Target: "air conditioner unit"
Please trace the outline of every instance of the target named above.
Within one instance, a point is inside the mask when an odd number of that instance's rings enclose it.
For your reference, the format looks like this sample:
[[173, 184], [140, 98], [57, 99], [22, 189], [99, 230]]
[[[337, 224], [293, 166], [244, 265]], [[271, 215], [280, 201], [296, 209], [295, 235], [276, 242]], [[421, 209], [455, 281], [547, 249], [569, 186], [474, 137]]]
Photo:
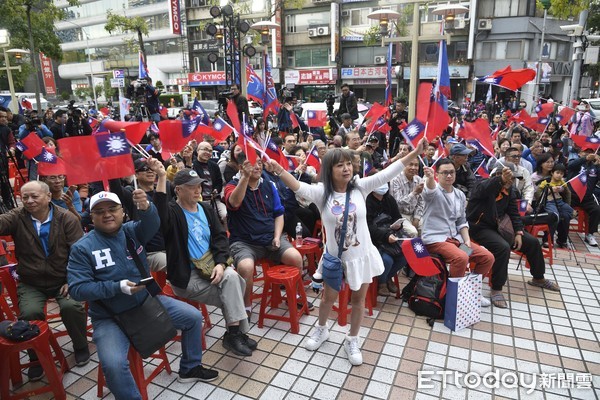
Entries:
[[487, 30], [491, 30], [492, 28], [492, 20], [490, 19], [480, 19], [478, 22], [478, 30], [482, 31]]
[[329, 27], [327, 26], [323, 26], [325, 27], [320, 27], [316, 28], [317, 30], [317, 36], [325, 36], [329, 35]]
[[308, 36], [311, 37], [316, 37], [318, 36], [317, 29], [318, 28], [309, 28], [308, 31]]
[[468, 20], [462, 19], [457, 19], [455, 20], [454, 21], [454, 29], [465, 29], [467, 24]]
[[341, 11], [341, 16], [342, 18], [346, 17], [350, 17], [350, 11], [348, 10], [345, 10]]
[[375, 56], [374, 59], [374, 64], [379, 65], [386, 64], [387, 60], [386, 61], [386, 56]]

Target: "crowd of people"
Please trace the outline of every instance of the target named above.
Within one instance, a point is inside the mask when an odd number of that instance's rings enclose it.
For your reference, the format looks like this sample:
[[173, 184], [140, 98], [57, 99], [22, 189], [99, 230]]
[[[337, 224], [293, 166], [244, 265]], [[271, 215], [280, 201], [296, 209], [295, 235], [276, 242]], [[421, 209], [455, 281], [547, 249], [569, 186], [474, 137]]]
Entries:
[[[164, 272], [176, 296], [221, 308], [226, 325], [222, 346], [239, 356], [250, 356], [260, 344], [247, 335], [252, 317], [252, 300], [256, 262], [264, 258], [303, 270], [303, 258], [293, 243], [300, 225], [303, 238], [312, 236], [321, 220], [325, 253], [340, 254], [344, 264], [343, 279], [351, 291], [352, 312], [349, 332], [343, 343], [350, 364], [362, 365], [359, 334], [368, 286], [377, 278], [379, 296], [395, 295], [394, 275], [413, 273], [398, 245], [402, 239], [420, 236], [429, 252], [440, 256], [448, 265], [450, 277], [462, 277], [470, 269], [491, 279], [490, 298], [482, 297], [482, 306], [509, 307], [502, 291], [507, 282], [510, 252], [520, 251], [530, 264], [531, 286], [560, 292], [559, 284], [545, 277], [546, 269], [542, 248], [555, 240], [558, 247], [567, 247], [569, 223], [576, 207], [588, 216], [586, 243], [594, 247], [600, 218], [597, 147], [577, 148], [571, 136], [593, 137], [593, 129], [581, 130], [589, 109], [581, 103], [570, 123], [550, 122], [541, 133], [513, 121], [508, 108], [488, 121], [491, 135], [494, 131], [495, 157], [483, 154], [481, 148], [459, 138], [453, 124], [435, 140], [409, 143], [401, 132], [408, 119], [404, 100], [398, 100], [387, 115], [386, 130], [367, 132], [364, 125], [357, 126], [353, 94], [345, 84], [338, 129], [315, 136], [286, 120], [295, 109], [283, 106], [271, 139], [294, 162], [284, 164], [260, 156], [253, 164], [234, 136], [219, 141], [208, 135], [191, 141], [175, 154], [162, 151], [160, 132], [148, 134], [146, 151], [132, 151], [135, 176], [110, 180], [108, 189], [98, 182], [72, 186], [65, 175], [37, 176], [34, 162], [29, 161], [30, 181], [20, 188], [22, 207], [15, 202], [7, 179], [2, 181], [3, 212], [0, 216], [0, 235], [11, 235], [16, 246], [20, 319], [43, 319], [46, 299], [56, 298], [66, 328], [73, 341], [76, 363], [81, 366], [89, 361], [85, 311], [81, 302], [86, 301], [93, 326], [93, 338], [108, 386], [117, 399], [141, 398], [127, 365], [128, 339], [111, 316], [142, 304], [152, 290], [138, 283], [142, 277], [130, 250], [134, 249], [147, 272]], [[53, 151], [60, 152], [56, 139], [92, 133], [85, 116], [76, 111], [46, 115], [48, 126], [36, 115], [18, 116], [0, 107], [0, 135], [4, 175], [9, 161], [22, 162], [15, 148], [16, 138], [37, 134]], [[215, 380], [219, 372], [203, 366], [201, 344], [202, 314], [190, 305], [162, 295], [158, 296], [183, 336], [179, 381]], [[329, 315], [338, 295], [340, 278], [325, 279], [317, 324], [303, 346], [313, 352], [329, 338]], [[582, 197], [572, 194], [566, 181], [583, 172], [587, 186]], [[256, 142], [264, 144], [269, 127], [260, 119], [250, 122]], [[528, 233], [525, 227], [542, 221], [550, 226], [542, 242]], [[29, 380], [41, 379], [43, 370], [35, 364], [28, 371]], [[319, 156], [318, 168], [308, 164], [307, 158], [314, 148]], [[243, 108], [245, 99], [236, 89], [235, 106]], [[211, 276], [202, 276], [202, 264], [212, 264]], [[298, 308], [312, 310], [312, 303], [298, 300]], [[489, 119], [483, 108], [475, 118]], [[481, 166], [489, 169], [489, 177], [479, 173]], [[520, 199], [526, 202], [521, 213]]]

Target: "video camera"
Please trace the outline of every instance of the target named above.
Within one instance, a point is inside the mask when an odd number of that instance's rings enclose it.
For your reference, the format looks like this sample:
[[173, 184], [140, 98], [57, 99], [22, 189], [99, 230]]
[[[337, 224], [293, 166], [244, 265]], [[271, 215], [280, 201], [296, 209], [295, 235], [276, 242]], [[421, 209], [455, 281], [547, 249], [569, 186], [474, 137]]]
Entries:
[[332, 116], [334, 114], [334, 110], [333, 110], [336, 99], [340, 97], [339, 96], [332, 93], [331, 93], [326, 96], [325, 102], [327, 106], [327, 114], [328, 116]]
[[138, 79], [131, 82], [127, 89], [126, 93], [126, 97], [133, 100], [135, 98], [140, 100], [145, 99], [146, 89], [148, 85], [147, 80], [143, 79]]
[[36, 117], [32, 118], [27, 118], [25, 124], [28, 132], [34, 131], [42, 125], [42, 119], [39, 117]]

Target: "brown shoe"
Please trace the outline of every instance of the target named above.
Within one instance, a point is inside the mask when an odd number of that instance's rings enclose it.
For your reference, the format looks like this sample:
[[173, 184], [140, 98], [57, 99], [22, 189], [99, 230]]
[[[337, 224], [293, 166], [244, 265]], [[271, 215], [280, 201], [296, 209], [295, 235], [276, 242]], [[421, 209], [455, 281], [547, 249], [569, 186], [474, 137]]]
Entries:
[[389, 290], [388, 289], [386, 284], [379, 284], [378, 287], [378, 296], [391, 296], [391, 294]]
[[390, 293], [395, 294], [399, 291], [398, 290], [394, 283], [393, 278], [390, 278], [386, 283], [388, 289]]

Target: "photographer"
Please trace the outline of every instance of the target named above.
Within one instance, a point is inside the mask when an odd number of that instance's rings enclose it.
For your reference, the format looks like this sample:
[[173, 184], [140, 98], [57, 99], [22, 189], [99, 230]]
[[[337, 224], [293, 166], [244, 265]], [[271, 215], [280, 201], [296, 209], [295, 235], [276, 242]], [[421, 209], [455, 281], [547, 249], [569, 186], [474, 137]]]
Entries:
[[83, 116], [82, 111], [78, 108], [73, 109], [71, 114], [67, 121], [65, 130], [66, 136], [84, 136], [91, 135], [92, 129], [87, 121]]
[[348, 84], [342, 84], [341, 89], [342, 93], [340, 97], [340, 106], [337, 112], [338, 116], [348, 112], [354, 121], [359, 117], [357, 105], [357, 100], [355, 94], [351, 92]]
[[[133, 80], [127, 89], [126, 96], [129, 99], [134, 103], [130, 112], [132, 116], [140, 117], [140, 112], [142, 118], [148, 117], [152, 121], [157, 123], [161, 120], [159, 98], [159, 90], [152, 85], [152, 80], [149, 76], [148, 78]], [[140, 109], [144, 106], [148, 113], [148, 116]], [[141, 110], [136, 111], [137, 107]]]
[[32, 118], [27, 118], [24, 124], [19, 127], [18, 138], [20, 140], [27, 136], [31, 132], [35, 132], [41, 138], [46, 136], [53, 137], [52, 132], [42, 123], [42, 119], [36, 116]]
[[247, 119], [250, 114], [248, 101], [245, 96], [242, 95], [239, 87], [234, 83], [231, 87], [231, 99], [234, 103], [237, 109], [240, 122], [243, 121], [243, 115], [245, 114]]
[[147, 109], [150, 115], [151, 120], [157, 123], [161, 120], [159, 98], [159, 90], [152, 85], [152, 80], [150, 77], [146, 77], [145, 81], [143, 81], [142, 86], [144, 90], [145, 101]]

